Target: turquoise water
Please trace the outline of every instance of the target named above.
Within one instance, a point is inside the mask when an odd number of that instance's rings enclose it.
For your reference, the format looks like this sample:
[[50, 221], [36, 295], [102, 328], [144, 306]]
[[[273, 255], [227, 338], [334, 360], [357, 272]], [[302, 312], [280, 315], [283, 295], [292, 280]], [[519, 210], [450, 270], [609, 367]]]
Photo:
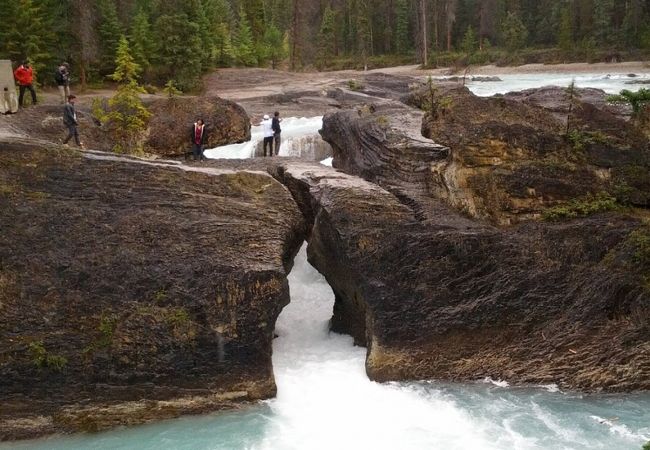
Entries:
[[0, 445], [0, 449], [133, 449], [278, 450], [326, 450], [522, 449], [640, 449], [650, 438], [650, 395], [585, 396], [561, 392], [553, 385], [534, 388], [509, 387], [505, 381], [481, 380], [468, 384], [444, 384], [431, 382], [378, 384], [368, 380], [364, 371], [365, 349], [354, 347], [350, 337], [328, 333], [327, 326], [333, 302], [333, 294], [322, 277], [309, 266], [303, 249], [299, 255], [290, 278], [292, 302], [283, 312], [277, 324], [278, 337], [274, 343], [274, 368], [279, 389], [277, 398], [238, 411], [186, 418], [95, 434], [87, 434]]

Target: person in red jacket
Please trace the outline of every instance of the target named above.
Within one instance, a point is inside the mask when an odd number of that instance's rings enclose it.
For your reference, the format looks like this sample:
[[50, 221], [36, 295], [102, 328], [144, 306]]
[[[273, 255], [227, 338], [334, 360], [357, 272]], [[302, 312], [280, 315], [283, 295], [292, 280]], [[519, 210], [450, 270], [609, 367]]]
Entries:
[[23, 107], [23, 101], [25, 90], [29, 90], [31, 94], [32, 100], [32, 104], [36, 104], [37, 102], [36, 94], [33, 85], [33, 70], [28, 61], [24, 61], [22, 65], [17, 68], [14, 72], [15, 78], [19, 85], [19, 100], [18, 98], [19, 107]]

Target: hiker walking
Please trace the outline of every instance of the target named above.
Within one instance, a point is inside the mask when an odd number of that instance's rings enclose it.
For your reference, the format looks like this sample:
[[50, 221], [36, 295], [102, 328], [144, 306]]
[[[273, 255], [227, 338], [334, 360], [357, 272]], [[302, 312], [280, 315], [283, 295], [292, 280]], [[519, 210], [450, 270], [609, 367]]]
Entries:
[[263, 146], [264, 156], [267, 157], [267, 146], [269, 151], [269, 156], [273, 156], [273, 144], [274, 134], [272, 126], [272, 122], [269, 115], [264, 115], [261, 124], [263, 131], [263, 135], [264, 137], [263, 142]]
[[69, 65], [67, 62], [63, 62], [57, 69], [55, 73], [55, 81], [58, 87], [59, 92], [61, 96], [61, 103], [64, 104], [70, 95], [70, 76]]
[[31, 94], [32, 102], [35, 105], [37, 102], [36, 94], [33, 85], [33, 70], [28, 61], [24, 61], [14, 72], [14, 76], [19, 85], [19, 100], [18, 98], [19, 107], [23, 107], [23, 102], [25, 90], [29, 90]]
[[281, 142], [281, 129], [280, 125], [281, 119], [279, 118], [280, 114], [278, 111], [275, 111], [274, 116], [272, 120], [272, 128], [274, 135], [273, 134], [274, 142], [274, 153], [276, 156], [280, 154], [279, 153]]
[[203, 154], [207, 133], [205, 127], [204, 121], [199, 118], [194, 124], [192, 128], [192, 151], [194, 160], [206, 160]]
[[67, 102], [64, 107], [63, 117], [63, 121], [68, 130], [68, 136], [64, 139], [63, 144], [66, 145], [70, 139], [74, 137], [76, 143], [79, 147], [84, 148], [83, 144], [80, 141], [77, 126], [78, 128], [78, 122], [75, 109], [75, 101], [76, 97], [74, 95], [70, 95]]

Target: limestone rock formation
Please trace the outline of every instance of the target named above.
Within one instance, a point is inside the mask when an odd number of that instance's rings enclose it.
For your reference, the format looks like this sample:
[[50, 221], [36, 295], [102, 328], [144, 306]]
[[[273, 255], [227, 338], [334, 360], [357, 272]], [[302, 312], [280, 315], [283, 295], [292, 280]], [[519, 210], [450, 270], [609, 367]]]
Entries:
[[[643, 207], [650, 204], [650, 145], [647, 138], [620, 114], [592, 102], [576, 99], [570, 122], [570, 133], [566, 134], [566, 125], [557, 116], [562, 110], [551, 110], [527, 101], [499, 96], [484, 98], [474, 96], [466, 88], [445, 86], [430, 92], [425, 89], [407, 96], [406, 101], [429, 112], [419, 117], [407, 107], [380, 105], [365, 115], [346, 110], [330, 113], [324, 119], [323, 138], [332, 145], [336, 167], [378, 183], [426, 213], [437, 199], [474, 217], [498, 224], [510, 224], [539, 217], [549, 208], [568, 201], [606, 193], [624, 202]], [[422, 137], [416, 135], [415, 123], [423, 116]], [[531, 92], [526, 98], [535, 98]]]
[[0, 147], [0, 402], [0, 439], [12, 439], [57, 431], [90, 430], [218, 409], [240, 402], [271, 397], [276, 393], [271, 363], [271, 344], [276, 317], [290, 299], [286, 276], [304, 236], [304, 220], [287, 190], [265, 172], [194, 168], [172, 163], [153, 163], [95, 152], [78, 152], [33, 142], [5, 141]]
[[448, 212], [443, 220], [418, 220], [417, 213], [381, 187], [330, 169], [306, 165], [288, 164], [275, 169], [274, 175], [289, 187], [312, 227], [308, 250], [309, 261], [326, 276], [336, 296], [332, 329], [353, 335], [356, 343], [368, 346], [366, 366], [369, 377], [378, 381], [431, 379], [474, 380], [488, 376], [517, 383], [557, 383], [564, 388], [619, 390], [650, 389], [649, 315], [650, 294], [644, 281], [650, 267], [647, 249], [650, 231], [638, 218], [613, 213], [561, 224], [529, 223], [505, 230], [475, 222], [471, 225], [457, 213]]
[[223, 145], [244, 142], [250, 140], [250, 119], [242, 107], [233, 102], [216, 97], [174, 97], [176, 98], [156, 100], [149, 108], [153, 115], [149, 125], [148, 136], [145, 144], [147, 152], [166, 157], [183, 155], [191, 150], [190, 141], [192, 124], [199, 118], [203, 119], [207, 126], [208, 136], [206, 143], [206, 148], [212, 148]]

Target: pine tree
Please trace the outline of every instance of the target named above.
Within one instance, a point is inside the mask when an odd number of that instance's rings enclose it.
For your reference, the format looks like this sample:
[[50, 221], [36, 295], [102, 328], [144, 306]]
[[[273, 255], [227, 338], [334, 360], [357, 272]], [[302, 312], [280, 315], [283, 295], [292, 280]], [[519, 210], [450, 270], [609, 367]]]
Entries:
[[520, 49], [525, 46], [528, 35], [528, 31], [518, 15], [512, 12], [509, 12], [504, 20], [503, 20], [501, 28], [501, 36], [504, 44], [507, 49], [512, 52]]
[[395, 8], [396, 8], [396, 18], [395, 41], [395, 49], [398, 54], [403, 54], [408, 50], [409, 46], [408, 26], [409, 22], [409, 12], [407, 0], [397, 0]]
[[367, 59], [371, 52], [372, 46], [372, 33], [371, 22], [369, 16], [370, 12], [369, 5], [369, 0], [357, 0], [356, 22], [357, 34], [357, 53], [361, 58], [365, 69], [367, 69]]
[[122, 34], [121, 27], [114, 2], [110, 0], [99, 0], [98, 4], [101, 18], [99, 29], [100, 45], [100, 50], [101, 54], [100, 61], [100, 73], [107, 76], [115, 70], [115, 63], [117, 48]]
[[51, 26], [47, 10], [41, 7], [40, 2], [31, 0], [7, 0], [0, 10], [0, 24], [0, 56], [17, 62], [21, 62], [28, 58], [37, 73], [53, 58], [52, 50], [53, 36], [51, 32]]
[[188, 4], [188, 15], [190, 20], [198, 26], [198, 37], [201, 44], [199, 48], [201, 59], [202, 68], [204, 71], [212, 67], [213, 65], [212, 57], [214, 44], [214, 35], [211, 31], [211, 24], [204, 8], [202, 0], [190, 0]]
[[272, 23], [266, 30], [263, 41], [264, 43], [264, 59], [270, 61], [273, 69], [276, 69], [279, 62], [286, 58], [285, 48], [284, 47], [283, 36], [279, 29]]
[[247, 18], [243, 5], [241, 5], [239, 13], [239, 20], [236, 33], [234, 37], [234, 50], [236, 61], [238, 64], [246, 66], [253, 66], [257, 64], [256, 54], [255, 56], [253, 37], [250, 25]]
[[558, 37], [558, 44], [561, 49], [566, 52], [570, 51], [574, 46], [572, 26], [572, 20], [570, 7], [566, 6], [562, 9], [561, 13]]
[[468, 26], [467, 30], [464, 36], [462, 41], [461, 46], [462, 51], [468, 55], [472, 55], [476, 50], [478, 46], [478, 43], [476, 35], [472, 27]]
[[593, 17], [594, 35], [598, 44], [605, 45], [611, 44], [613, 36], [612, 17], [614, 5], [614, 0], [593, 0]]
[[142, 7], [133, 19], [131, 26], [129, 38], [130, 39], [133, 58], [146, 74], [151, 66], [151, 59], [155, 54], [155, 43], [151, 29], [148, 13]]
[[317, 58], [319, 67], [325, 67], [327, 63], [335, 54], [335, 44], [336, 40], [335, 29], [335, 14], [331, 7], [328, 5], [325, 9], [321, 23], [321, 25], [318, 37], [318, 51]]
[[223, 22], [215, 24], [214, 38], [213, 59], [216, 64], [220, 66], [229, 66], [232, 62], [234, 58], [234, 50], [231, 41], [231, 34], [227, 24]]
[[120, 153], [133, 153], [137, 154], [142, 152], [142, 144], [141, 139], [151, 114], [144, 106], [139, 96], [145, 91], [138, 85], [137, 78], [141, 68], [135, 61], [130, 52], [128, 40], [122, 34], [118, 44], [115, 63], [116, 69], [111, 78], [119, 83], [116, 94], [109, 100], [106, 108], [102, 108], [101, 104], [98, 100], [93, 104], [94, 115], [103, 123], [115, 140], [114, 151]]
[[167, 79], [174, 79], [179, 88], [186, 92], [195, 88], [199, 84], [203, 66], [203, 53], [202, 44], [199, 37], [199, 26], [190, 20], [186, 14], [161, 15], [155, 22], [156, 37], [158, 48], [156, 62], [162, 75]]

